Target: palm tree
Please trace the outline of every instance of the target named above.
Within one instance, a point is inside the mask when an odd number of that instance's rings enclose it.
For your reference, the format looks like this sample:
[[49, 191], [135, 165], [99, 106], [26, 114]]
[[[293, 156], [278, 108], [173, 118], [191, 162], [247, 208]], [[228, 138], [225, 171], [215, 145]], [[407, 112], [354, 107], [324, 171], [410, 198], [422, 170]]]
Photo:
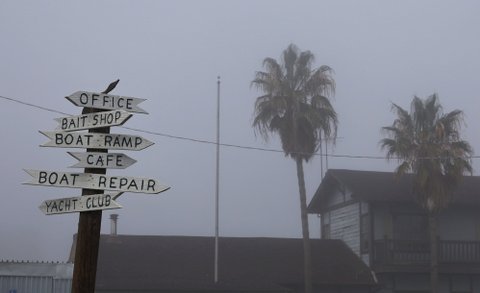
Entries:
[[311, 252], [309, 240], [309, 232], [305, 185], [303, 166], [303, 161], [308, 161], [317, 150], [321, 140], [321, 134], [336, 137], [337, 123], [337, 115], [329, 100], [329, 96], [333, 95], [335, 90], [335, 82], [331, 75], [332, 69], [326, 65], [313, 69], [314, 55], [309, 51], [300, 52], [296, 46], [292, 44], [283, 52], [281, 63], [271, 58], [265, 58], [263, 64], [265, 71], [256, 72], [252, 85], [265, 94], [256, 98], [253, 126], [262, 136], [266, 141], [272, 133], [279, 135], [285, 155], [295, 160], [299, 187], [301, 216], [304, 256], [304, 265], [305, 287], [306, 292], [311, 292], [312, 287], [311, 278]]
[[463, 120], [463, 111], [457, 110], [444, 114], [437, 95], [433, 94], [424, 100], [414, 97], [411, 103], [410, 113], [396, 104], [392, 104], [392, 111], [396, 113], [397, 117], [391, 126], [383, 127], [387, 137], [380, 141], [381, 147], [387, 151], [387, 159], [397, 158], [400, 163], [396, 170], [397, 176], [409, 173], [413, 174], [413, 192], [418, 203], [427, 213], [429, 229], [431, 277], [430, 275], [431, 292], [438, 292], [438, 266], [437, 243], [437, 216], [450, 202], [455, 189], [466, 172], [472, 173], [471, 161], [472, 149], [468, 142], [461, 139], [460, 131]]

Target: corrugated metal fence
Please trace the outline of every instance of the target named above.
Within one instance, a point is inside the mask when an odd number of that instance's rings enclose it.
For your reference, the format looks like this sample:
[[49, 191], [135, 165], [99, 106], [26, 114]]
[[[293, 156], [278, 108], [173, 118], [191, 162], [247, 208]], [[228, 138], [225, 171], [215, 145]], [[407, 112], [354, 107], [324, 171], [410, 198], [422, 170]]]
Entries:
[[4, 262], [0, 262], [0, 293], [70, 293], [72, 280], [73, 264], [63, 263], [36, 263]]

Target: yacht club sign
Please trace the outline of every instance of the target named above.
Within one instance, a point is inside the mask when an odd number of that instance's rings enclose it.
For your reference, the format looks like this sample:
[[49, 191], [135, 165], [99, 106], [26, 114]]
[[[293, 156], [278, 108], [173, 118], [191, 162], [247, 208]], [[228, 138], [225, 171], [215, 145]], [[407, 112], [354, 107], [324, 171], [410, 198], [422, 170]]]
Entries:
[[[124, 150], [139, 151], [155, 144], [142, 136], [91, 132], [92, 129], [123, 125], [135, 113], [149, 114], [137, 105], [145, 100], [143, 99], [82, 91], [78, 91], [65, 98], [77, 106], [86, 108], [101, 109], [94, 113], [59, 118], [55, 119], [59, 124], [54, 131], [39, 131], [51, 140], [41, 145], [42, 147], [85, 148], [87, 152], [67, 152], [80, 162], [70, 167], [79, 168], [125, 169], [137, 161], [122, 153], [108, 153], [108, 150]], [[98, 194], [44, 201], [38, 208], [47, 215], [122, 208], [115, 200], [123, 192], [158, 194], [170, 188], [154, 179], [124, 176], [109, 176], [101, 174], [36, 170], [27, 169], [26, 172], [33, 178], [23, 184], [57, 187], [64, 187], [97, 190]], [[82, 130], [90, 130], [87, 132], [76, 132]], [[113, 191], [114, 193], [104, 193], [104, 191]]]

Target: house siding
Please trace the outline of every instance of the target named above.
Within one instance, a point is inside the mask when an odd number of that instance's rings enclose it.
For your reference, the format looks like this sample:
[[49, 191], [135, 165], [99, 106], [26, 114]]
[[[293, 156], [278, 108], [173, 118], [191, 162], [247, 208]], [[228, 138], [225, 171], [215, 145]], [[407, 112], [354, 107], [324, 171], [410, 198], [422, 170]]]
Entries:
[[340, 239], [344, 241], [356, 254], [360, 256], [360, 233], [359, 224], [360, 210], [359, 203], [352, 203], [352, 204], [338, 208], [329, 212], [330, 220], [330, 234], [332, 239]]

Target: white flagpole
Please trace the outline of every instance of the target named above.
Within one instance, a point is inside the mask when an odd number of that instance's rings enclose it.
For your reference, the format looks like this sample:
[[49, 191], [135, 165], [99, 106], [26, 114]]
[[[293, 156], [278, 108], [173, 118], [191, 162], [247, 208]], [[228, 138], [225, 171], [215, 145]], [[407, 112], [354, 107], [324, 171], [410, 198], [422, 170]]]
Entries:
[[218, 254], [219, 248], [218, 250], [219, 230], [219, 157], [220, 135], [220, 75], [217, 78], [217, 121], [216, 144], [216, 181], [215, 204], [215, 239], [214, 274], [214, 282], [217, 283], [218, 281]]

